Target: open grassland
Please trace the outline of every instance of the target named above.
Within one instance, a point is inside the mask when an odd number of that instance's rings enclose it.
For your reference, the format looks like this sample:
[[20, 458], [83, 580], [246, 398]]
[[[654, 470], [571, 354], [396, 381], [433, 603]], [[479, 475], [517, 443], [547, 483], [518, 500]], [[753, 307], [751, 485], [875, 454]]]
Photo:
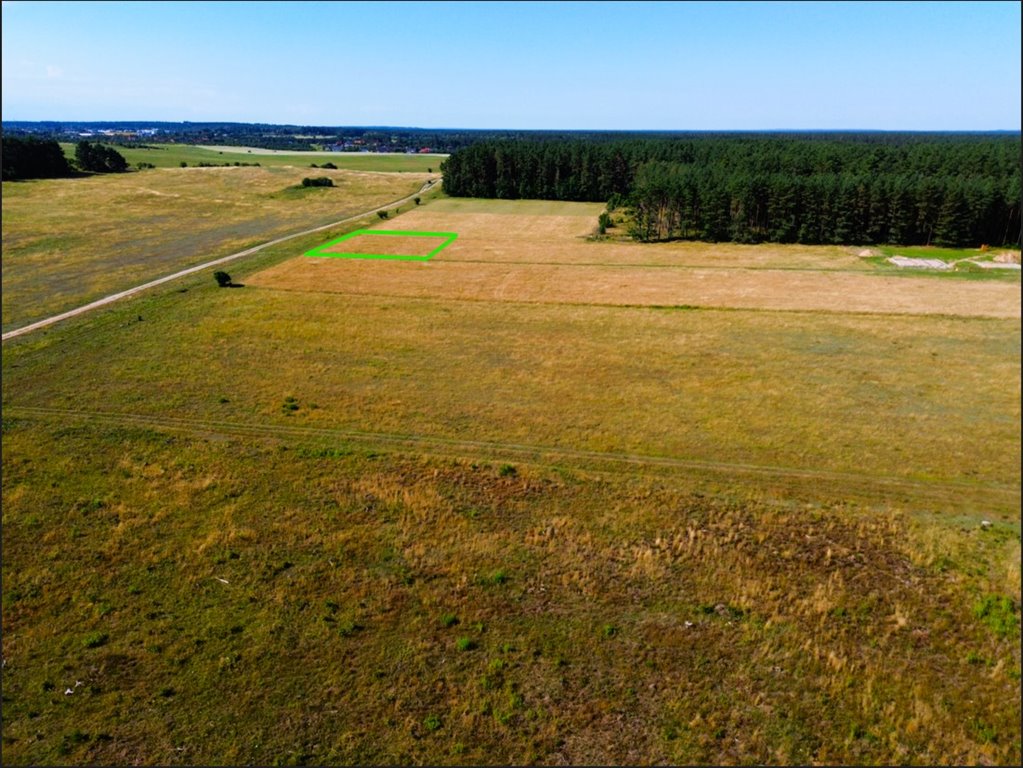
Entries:
[[291, 290], [489, 301], [827, 311], [1018, 318], [1020, 314], [1020, 281], [1018, 272], [1003, 281], [944, 280], [893, 274], [854, 255], [854, 249], [835, 247], [685, 243], [646, 244], [587, 240], [600, 205], [560, 202], [551, 213], [530, 213], [543, 201], [476, 201], [447, 198], [403, 214], [401, 227], [406, 230], [458, 232], [458, 239], [426, 265], [417, 265], [295, 258], [251, 278], [254, 285]]
[[[10, 403], [38, 407], [128, 411], [146, 416], [310, 426], [670, 458], [733, 465], [849, 474], [835, 483], [868, 489], [886, 477], [943, 488], [951, 500], [968, 498], [971, 485], [986, 493], [1002, 492], [1011, 506], [1019, 506], [1019, 320], [569, 306], [470, 301], [413, 300], [331, 293], [309, 294], [261, 289], [245, 274], [245, 290], [190, 294], [135, 312], [144, 320], [66, 341], [38, 342], [47, 351], [23, 355], [7, 346], [17, 376], [33, 381]], [[281, 411], [285, 396], [304, 404], [299, 412]], [[69, 397], [63, 370], [74, 370], [75, 390]]]
[[[367, 269], [392, 263], [321, 259], [360, 267], [307, 288], [284, 290], [266, 275], [337, 233], [327, 232], [267, 249], [231, 272], [246, 288], [221, 291], [205, 274], [6, 344], [3, 357], [3, 744], [6, 763], [962, 763], [1020, 762], [1020, 329], [1018, 284], [933, 280], [942, 314], [853, 312], [837, 299], [828, 309], [769, 310], [720, 304], [697, 309], [523, 300], [516, 293], [474, 298], [387, 296], [366, 292]], [[565, 258], [569, 245], [600, 252], [617, 244], [584, 240], [593, 217], [560, 209], [545, 223], [538, 203], [501, 211], [510, 231], [527, 233], [523, 251], [493, 235], [506, 260], [560, 258], [566, 270], [588, 263]], [[470, 268], [489, 214], [446, 199], [428, 204], [380, 228], [459, 232], [459, 239], [427, 265], [412, 263], [390, 285], [415, 284], [433, 266]], [[758, 270], [716, 269], [725, 280], [749, 270], [775, 279], [808, 271], [771, 266], [828, 257], [771, 245]], [[953, 311], [962, 285], [991, 289], [1006, 310], [987, 318]], [[658, 249], [664, 261], [712, 260], [715, 246]], [[915, 279], [890, 281], [857, 266], [855, 277], [920, 297]]]
[[344, 171], [317, 171], [334, 179], [334, 187], [304, 188], [297, 186], [308, 172], [291, 167], [253, 168], [251, 167], [169, 169], [85, 178], [3, 183], [3, 331], [14, 328], [190, 266], [223, 256], [283, 234], [345, 218], [416, 192], [429, 177], [424, 174], [393, 174]]
[[[183, 162], [193, 166], [203, 163], [257, 163], [262, 167], [290, 166], [309, 169], [312, 164], [321, 165], [330, 161], [340, 169], [360, 171], [426, 173], [439, 171], [439, 166], [447, 155], [414, 155], [394, 153], [378, 154], [350, 152], [281, 152], [262, 150], [257, 148], [201, 146], [173, 144], [147, 144], [148, 149], [112, 145], [127, 161], [130, 166], [136, 167], [138, 163], [149, 163], [159, 168], [177, 168]], [[68, 159], [74, 159], [75, 143], [60, 143]]]
[[1019, 645], [1014, 613], [1001, 601], [1006, 582], [1018, 579], [1018, 528], [916, 521], [901, 512], [869, 513], [843, 506], [779, 508], [751, 498], [709, 499], [680, 479], [615, 478], [367, 452], [353, 445], [170, 434], [132, 426], [44, 425], [14, 421], [4, 433], [4, 763], [561, 763], [1004, 763], [1019, 761]]

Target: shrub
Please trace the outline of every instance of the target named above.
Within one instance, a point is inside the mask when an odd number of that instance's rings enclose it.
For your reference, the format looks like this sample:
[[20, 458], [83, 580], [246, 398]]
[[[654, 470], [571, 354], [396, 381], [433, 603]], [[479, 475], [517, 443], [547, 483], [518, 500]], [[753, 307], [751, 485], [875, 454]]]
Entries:
[[86, 648], [95, 648], [106, 644], [109, 638], [109, 634], [102, 632], [93, 632], [86, 636], [86, 637], [83, 641], [83, 646]]
[[459, 651], [466, 652], [475, 649], [477, 646], [476, 642], [470, 638], [462, 636], [458, 638], [456, 642], [456, 646]]
[[232, 279], [229, 274], [223, 271], [216, 271], [213, 276], [219, 287], [230, 287], [232, 284]]
[[987, 595], [974, 605], [974, 615], [991, 629], [998, 637], [1007, 637], [1017, 632], [1018, 622], [1016, 606], [1010, 598], [993, 595]]
[[321, 168], [326, 169], [337, 169], [337, 166], [331, 162], [328, 161], [320, 166]]
[[378, 211], [377, 214], [380, 219], [386, 219], [390, 216], [389, 215], [387, 211]]
[[508, 574], [505, 570], [501, 569], [489, 576], [485, 581], [490, 584], [495, 585], [501, 585], [507, 582], [510, 578]]
[[516, 468], [510, 464], [503, 464], [499, 469], [499, 476], [502, 477], [515, 476], [517, 472]]
[[414, 202], [416, 206], [420, 205], [421, 199], [421, 198], [417, 196], [417, 197], [414, 198]]
[[333, 187], [333, 181], [327, 177], [319, 177], [313, 178], [307, 177], [302, 179], [302, 187]]

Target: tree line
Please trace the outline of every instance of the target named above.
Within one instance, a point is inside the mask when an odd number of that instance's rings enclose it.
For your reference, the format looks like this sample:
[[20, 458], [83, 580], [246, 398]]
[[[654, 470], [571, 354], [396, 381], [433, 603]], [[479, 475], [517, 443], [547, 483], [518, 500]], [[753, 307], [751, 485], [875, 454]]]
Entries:
[[1020, 138], [1018, 134], [813, 134], [805, 135], [751, 135], [587, 141], [485, 141], [454, 153], [442, 164], [445, 192], [454, 196], [515, 199], [522, 198], [607, 202], [629, 209], [632, 235], [641, 240], [689, 239], [745, 242], [934, 244], [952, 246], [1015, 244], [1020, 241]]
[[124, 157], [114, 149], [100, 144], [80, 141], [76, 146], [74, 167], [67, 159], [56, 140], [41, 140], [33, 137], [25, 138], [2, 136], [2, 180], [15, 180], [74, 177], [86, 173], [103, 173], [124, 172], [128, 170], [128, 165]]

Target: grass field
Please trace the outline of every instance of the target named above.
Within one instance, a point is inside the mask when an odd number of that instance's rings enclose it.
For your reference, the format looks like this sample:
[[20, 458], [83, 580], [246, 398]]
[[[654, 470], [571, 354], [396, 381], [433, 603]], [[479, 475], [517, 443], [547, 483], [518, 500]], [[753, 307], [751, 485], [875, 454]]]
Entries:
[[[459, 239], [433, 259], [428, 267], [410, 272], [407, 264], [380, 265], [295, 258], [253, 278], [254, 284], [288, 290], [491, 301], [791, 310], [806, 310], [1018, 318], [1020, 314], [1020, 273], [993, 280], [936, 280], [926, 275], [895, 274], [855, 255], [856, 248], [685, 243], [642, 244], [616, 241], [593, 242], [589, 239], [600, 205], [576, 203], [556, 204], [548, 214], [535, 213], [541, 201], [475, 201], [446, 198], [402, 216], [403, 227], [416, 230], [458, 232]], [[509, 215], [519, 205], [520, 215]]]
[[422, 174], [393, 174], [344, 171], [316, 171], [333, 179], [335, 187], [304, 188], [297, 186], [309, 171], [290, 167], [175, 168], [77, 179], [3, 183], [3, 331], [15, 328], [189, 266], [223, 256], [283, 234], [335, 221], [416, 192], [429, 176]]
[[[389, 172], [408, 172], [419, 173], [438, 172], [445, 155], [422, 155], [319, 152], [273, 153], [262, 150], [239, 147], [212, 147], [172, 144], [149, 144], [153, 149], [139, 149], [112, 145], [127, 161], [133, 169], [139, 163], [149, 163], [159, 168], [178, 168], [183, 161], [193, 167], [203, 162], [220, 164], [229, 163], [257, 163], [262, 167], [289, 166], [308, 169], [312, 164], [321, 165], [329, 161], [342, 170]], [[75, 147], [74, 143], [60, 143], [68, 159], [74, 159]]]
[[[459, 239], [429, 263], [307, 259], [300, 254], [336, 235], [329, 232], [268, 248], [231, 272], [241, 290], [220, 290], [205, 274], [5, 344], [3, 359], [3, 743], [6, 763], [861, 763], [1014, 764], [1020, 761], [1020, 282], [892, 278], [840, 249], [665, 244], [652, 247], [587, 240], [596, 216], [588, 207], [442, 199], [378, 225], [382, 229], [459, 232]], [[598, 267], [677, 287], [677, 300], [658, 306], [624, 280], [621, 300], [605, 301], [589, 282]], [[869, 291], [835, 293], [823, 307], [800, 279], [823, 277], [861, 281], [887, 300], [863, 309]], [[790, 288], [792, 307], [751, 305], [752, 276]], [[747, 293], [712, 290], [695, 302], [675, 273], [749, 287]], [[331, 265], [315, 281], [287, 282], [309, 261]], [[485, 271], [496, 266], [514, 276], [496, 293]], [[547, 265], [561, 276], [527, 271]]]

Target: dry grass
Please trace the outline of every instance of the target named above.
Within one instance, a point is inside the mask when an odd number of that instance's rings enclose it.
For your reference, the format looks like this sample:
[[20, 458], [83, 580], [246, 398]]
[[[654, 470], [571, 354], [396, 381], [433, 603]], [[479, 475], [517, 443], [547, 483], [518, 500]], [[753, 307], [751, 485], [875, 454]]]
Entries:
[[973, 568], [1005, 550], [970, 538], [1012, 535], [1005, 526], [957, 537], [967, 568], [917, 565], [915, 529], [903, 515], [840, 506], [787, 509], [749, 499], [722, 502], [693, 491], [682, 476], [669, 480], [626, 479], [364, 453], [346, 446], [173, 436], [144, 429], [9, 423], [4, 436], [4, 763], [452, 763], [851, 763], [1008, 764], [1019, 761], [1019, 639], [995, 634], [973, 614], [974, 592], [992, 588]]
[[1020, 314], [1020, 285], [937, 282], [933, 280], [809, 272], [684, 269], [639, 267], [470, 263], [447, 261], [467, 254], [457, 242], [425, 265], [326, 262], [298, 257], [249, 278], [252, 285], [295, 291], [467, 300], [632, 306], [666, 306], [887, 314], [950, 315], [969, 317], [1018, 318]]
[[[860, 495], [891, 479], [921, 484], [921, 492], [939, 494], [938, 506], [992, 503], [991, 493], [1003, 499], [996, 508], [1019, 511], [1020, 320], [703, 310], [687, 311], [504, 302], [459, 302], [265, 290], [241, 272], [245, 290], [179, 293], [170, 290], [150, 308], [121, 309], [102, 320], [102, 330], [62, 344], [58, 336], [11, 358], [19, 367], [4, 404], [140, 413], [144, 415], [309, 426], [565, 449], [675, 458], [735, 472], [743, 467], [774, 469], [783, 476], [805, 473], [824, 496]], [[296, 397], [300, 410], [282, 411], [285, 397]], [[895, 501], [903, 491], [896, 487], [886, 497]], [[8, 345], [5, 358], [22, 347]]]
[[[721, 307], [751, 309], [831, 311], [889, 314], [934, 314], [973, 317], [1019, 318], [1021, 302], [1019, 282], [985, 283], [871, 274], [872, 267], [845, 248], [829, 247], [679, 243], [650, 245], [614, 242], [586, 242], [592, 224], [587, 215], [600, 207], [583, 204], [560, 204], [556, 213], [511, 215], [515, 201], [453, 201], [449, 198], [402, 215], [402, 229], [458, 232], [459, 238], [428, 264], [327, 262], [296, 257], [250, 278], [252, 284], [272, 288], [400, 297], [425, 297], [469, 300], [624, 305]], [[521, 204], [527, 212], [537, 208], [534, 200]], [[561, 210], [567, 205], [577, 206], [570, 215]]]
[[[329, 236], [269, 248], [232, 275], [247, 287], [221, 291], [206, 274], [4, 345], [3, 361], [3, 744], [5, 764], [339, 763], [1018, 764], [1020, 760], [1020, 319], [969, 316], [631, 307], [358, 295], [362, 271], [350, 270], [351, 292], [262, 288], [253, 277]], [[509, 228], [568, 228], [568, 222], [521, 221], [502, 203]], [[387, 228], [422, 228], [409, 213]], [[436, 261], [403, 272], [410, 281]]]
[[177, 270], [222, 256], [285, 233], [343, 218], [414, 192], [428, 178], [426, 174], [396, 174], [317, 170], [335, 180], [335, 188], [294, 188], [309, 171], [301, 168], [230, 167], [169, 169], [80, 179], [3, 183], [3, 327], [5, 331]]
[[324, 249], [322, 253], [343, 253], [426, 256], [434, 249], [445, 242], [445, 237], [409, 236], [387, 235], [388, 236], [360, 234]]

